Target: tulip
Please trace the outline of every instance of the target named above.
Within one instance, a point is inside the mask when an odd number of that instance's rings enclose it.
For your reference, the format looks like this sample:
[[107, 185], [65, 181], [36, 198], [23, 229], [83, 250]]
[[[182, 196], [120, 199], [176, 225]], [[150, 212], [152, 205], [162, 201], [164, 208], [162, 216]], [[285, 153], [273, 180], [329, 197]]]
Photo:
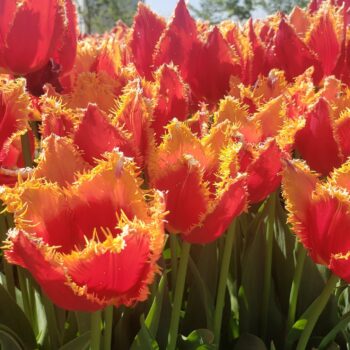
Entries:
[[211, 145], [193, 135], [188, 127], [177, 121], [173, 121], [168, 127], [168, 133], [153, 155], [149, 158], [148, 169], [150, 184], [154, 187], [167, 193], [166, 199], [168, 213], [166, 229], [171, 233], [180, 233], [185, 241], [192, 243], [207, 243], [213, 241], [223, 234], [234, 217], [238, 216], [246, 207], [245, 175], [236, 173], [231, 176], [230, 167], [237, 163], [237, 154], [234, 145], [229, 145], [227, 149], [222, 148], [220, 156], [216, 155]]
[[5, 255], [8, 261], [28, 269], [47, 295], [56, 305], [69, 310], [91, 311], [101, 309], [107, 305], [122, 305], [131, 306], [146, 299], [149, 292], [149, 287], [159, 269], [157, 263], [162, 251], [164, 243], [163, 223], [164, 207], [162, 193], [141, 190], [142, 181], [138, 176], [138, 171], [133, 162], [126, 158], [120, 153], [112, 152], [93, 169], [79, 176], [71, 186], [63, 188], [56, 183], [50, 183], [40, 179], [32, 178], [11, 189], [2, 190], [1, 197], [9, 212], [14, 213], [16, 228], [9, 231], [5, 246]]
[[16, 74], [27, 74], [38, 70], [42, 68], [52, 59], [61, 64], [63, 69], [67, 70], [71, 68], [75, 56], [76, 38], [76, 24], [74, 7], [71, 0], [60, 1], [54, 0], [27, 0], [23, 1], [5, 0], [0, 3], [0, 66]]
[[350, 282], [349, 265], [350, 267], [350, 241], [348, 237], [348, 232], [350, 228], [350, 217], [349, 212], [350, 198], [349, 196], [350, 162], [348, 161], [330, 175], [329, 179], [323, 180], [319, 180], [317, 174], [312, 172], [302, 161], [287, 161], [283, 173], [283, 194], [286, 201], [288, 213], [288, 219], [292, 226], [294, 232], [309, 252], [311, 257], [316, 263], [324, 265], [330, 269], [337, 275]]

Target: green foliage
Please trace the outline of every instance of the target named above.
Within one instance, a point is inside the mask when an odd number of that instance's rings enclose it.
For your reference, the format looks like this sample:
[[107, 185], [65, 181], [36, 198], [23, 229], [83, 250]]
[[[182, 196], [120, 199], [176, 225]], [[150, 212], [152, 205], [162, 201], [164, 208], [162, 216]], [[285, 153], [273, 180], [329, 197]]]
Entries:
[[110, 29], [114, 26], [116, 21], [121, 20], [127, 24], [131, 24], [134, 15], [137, 7], [137, 1], [133, 0], [76, 0], [77, 2], [79, 13], [83, 21], [86, 33], [94, 33], [96, 32], [101, 33]]
[[253, 11], [259, 11], [270, 14], [279, 11], [287, 13], [291, 11], [293, 7], [297, 5], [304, 8], [308, 2], [305, 0], [201, 0], [199, 8], [197, 8], [190, 6], [193, 13], [198, 17], [214, 24], [226, 19], [234, 18], [240, 20], [245, 20], [252, 16]]

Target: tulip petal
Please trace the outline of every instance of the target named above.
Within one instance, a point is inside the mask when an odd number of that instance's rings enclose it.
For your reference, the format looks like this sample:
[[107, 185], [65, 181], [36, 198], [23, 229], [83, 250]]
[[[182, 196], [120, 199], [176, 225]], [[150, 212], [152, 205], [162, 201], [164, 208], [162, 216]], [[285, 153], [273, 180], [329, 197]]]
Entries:
[[285, 164], [282, 175], [283, 194], [286, 202], [286, 206], [289, 212], [292, 213], [289, 217], [289, 221], [294, 224], [295, 222], [305, 221], [307, 208], [308, 208], [311, 201], [313, 191], [314, 191], [318, 182], [317, 174], [311, 172], [309, 168], [302, 162], [298, 160], [290, 161], [285, 159], [284, 164]]
[[189, 84], [196, 101], [205, 101], [211, 105], [215, 105], [219, 99], [223, 97], [229, 91], [230, 85], [230, 76], [239, 75], [240, 71], [239, 65], [235, 63], [230, 48], [217, 27], [214, 27], [208, 36], [207, 40], [204, 44], [199, 42], [194, 45], [188, 60], [188, 67], [186, 72], [183, 72], [185, 79]]
[[94, 251], [88, 248], [84, 251], [80, 252], [64, 257], [64, 265], [67, 269], [66, 273], [76, 288], [83, 289], [87, 295], [92, 295], [101, 301], [102, 304], [105, 299], [109, 304], [112, 298], [114, 304], [118, 306], [127, 300], [127, 305], [132, 305], [135, 300], [145, 300], [144, 296], [139, 295], [141, 290], [147, 279], [151, 269], [149, 236], [135, 233], [131, 233], [125, 237], [117, 236], [113, 241], [114, 246], [108, 248], [104, 248], [102, 243], [100, 247], [96, 246]]
[[301, 228], [298, 234], [303, 243], [310, 251], [312, 257], [316, 263], [322, 263], [328, 265], [333, 253], [340, 253], [350, 251], [350, 240], [345, 239], [350, 228], [349, 204], [349, 195], [345, 195], [336, 189], [329, 186], [324, 188], [319, 187], [314, 195], [306, 214], [305, 222], [301, 222]]
[[324, 14], [322, 10], [320, 14], [316, 19], [308, 35], [307, 42], [309, 46], [316, 54], [322, 65], [323, 71], [326, 76], [331, 74], [336, 65], [341, 52], [341, 41], [340, 36], [343, 29], [342, 29], [340, 24], [336, 23], [337, 19], [331, 12], [331, 10], [326, 11]]
[[124, 133], [116, 127], [112, 126], [107, 119], [104, 113], [100, 111], [96, 105], [89, 104], [82, 120], [74, 136], [74, 142], [79, 148], [82, 151], [84, 159], [91, 164], [95, 163], [96, 159], [100, 159], [102, 155], [106, 152], [112, 151], [114, 148], [118, 148], [125, 153], [126, 156], [132, 156], [135, 154], [129, 141]]
[[21, 231], [10, 231], [11, 240], [8, 244], [5, 251], [5, 255], [8, 261], [28, 269], [35, 279], [41, 286], [50, 299], [58, 306], [68, 310], [85, 311], [94, 311], [103, 308], [103, 305], [92, 302], [83, 297], [74, 294], [73, 290], [67, 285], [67, 281], [62, 267], [51, 255], [49, 248], [38, 241], [31, 238], [28, 234]]
[[81, 155], [74, 146], [70, 139], [66, 138], [62, 138], [52, 135], [44, 140], [43, 153], [38, 165], [34, 171], [34, 176], [38, 178], [42, 177], [51, 182], [55, 182], [61, 186], [66, 186], [74, 181], [78, 172], [83, 172], [89, 169], [90, 165], [84, 161]]
[[333, 133], [333, 122], [330, 108], [327, 102], [322, 97], [311, 109], [307, 115], [305, 127], [297, 132], [295, 136], [295, 144], [296, 148], [301, 155], [307, 162], [311, 168], [325, 175], [327, 175], [333, 168], [337, 167], [341, 164], [342, 160], [340, 156], [338, 146]]
[[138, 72], [147, 79], [152, 81], [153, 61], [153, 54], [157, 43], [166, 25], [163, 19], [150, 10], [149, 7], [140, 2], [138, 6], [138, 10], [134, 20], [133, 30], [130, 45], [134, 58], [134, 62]]
[[4, 51], [4, 60], [9, 68], [16, 73], [25, 74], [42, 68], [52, 56], [54, 49], [58, 42], [64, 23], [63, 15], [65, 12], [62, 4], [54, 0], [46, 0], [44, 1], [27, 1], [23, 2], [16, 7], [16, 14], [13, 22], [6, 36], [6, 48]]
[[246, 209], [247, 200], [244, 177], [235, 181], [231, 181], [221, 192], [216, 200], [212, 203], [209, 211], [202, 217], [204, 218], [201, 223], [182, 235], [182, 239], [190, 243], [203, 244], [209, 243], [220, 237], [228, 227], [234, 218], [238, 216], [242, 211]]
[[308, 67], [314, 66], [314, 72], [313, 77], [316, 84], [322, 79], [322, 69], [320, 63], [306, 45], [297, 35], [294, 30], [283, 18], [275, 35], [273, 53], [274, 51], [274, 59], [276, 62], [272, 65], [275, 67], [284, 70], [288, 81], [292, 81], [297, 76], [303, 73]]
[[184, 0], [180, 0], [176, 7], [174, 16], [159, 40], [155, 53], [154, 60], [156, 66], [160, 66], [165, 63], [168, 64], [172, 62], [179, 67], [181, 72], [186, 71], [185, 64], [190, 56], [190, 52], [194, 43], [198, 41], [197, 34], [196, 22], [191, 16], [187, 8]]
[[200, 221], [201, 216], [206, 213], [208, 205], [209, 194], [206, 185], [203, 181], [203, 176], [202, 171], [197, 161], [192, 157], [188, 156], [181, 159], [175, 164], [164, 169], [158, 174], [157, 178], [153, 180], [153, 185], [158, 189], [167, 193], [166, 198], [168, 214], [166, 218], [168, 222], [167, 227], [168, 231], [172, 233], [180, 233], [188, 231], [191, 227], [197, 225]]
[[249, 201], [252, 203], [256, 203], [264, 199], [280, 185], [281, 179], [280, 173], [282, 169], [281, 160], [282, 153], [275, 141], [269, 139], [264, 146], [259, 149], [257, 154], [251, 164], [247, 167], [246, 171], [248, 174], [247, 183], [249, 195]]
[[179, 74], [173, 66], [163, 65], [156, 74], [156, 80], [159, 81], [159, 88], [157, 92], [157, 99], [153, 114], [154, 118], [151, 125], [155, 132], [158, 143], [161, 141], [161, 138], [165, 132], [165, 126], [174, 118], [182, 121], [187, 118], [189, 111], [189, 105], [187, 89]]

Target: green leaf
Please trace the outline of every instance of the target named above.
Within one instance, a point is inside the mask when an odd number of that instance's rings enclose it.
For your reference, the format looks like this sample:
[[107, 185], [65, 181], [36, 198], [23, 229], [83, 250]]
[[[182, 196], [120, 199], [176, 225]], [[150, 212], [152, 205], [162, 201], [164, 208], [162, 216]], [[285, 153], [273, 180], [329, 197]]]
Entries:
[[145, 324], [144, 318], [143, 315], [140, 318], [141, 329], [135, 338], [130, 350], [159, 350], [159, 347], [156, 341]]
[[250, 334], [245, 334], [240, 337], [239, 338], [234, 348], [234, 350], [267, 350], [267, 349], [264, 343], [261, 339], [254, 335]]
[[197, 349], [206, 350], [213, 350], [217, 348], [215, 344], [213, 344], [214, 339], [214, 335], [213, 334], [210, 330], [206, 329], [199, 329], [192, 331], [187, 337], [183, 336], [181, 336], [180, 344], [179, 348], [181, 349], [188, 350], [199, 350]]
[[22, 350], [26, 348], [22, 346], [21, 341], [15, 333], [5, 326], [4, 326], [0, 324], [0, 347], [1, 349]]
[[305, 327], [307, 323], [307, 319], [300, 319], [296, 321], [293, 326], [293, 329], [300, 330], [300, 331], [304, 330]]
[[151, 307], [147, 315], [145, 322], [145, 324], [149, 330], [150, 334], [154, 337], [156, 336], [158, 328], [160, 318], [161, 310], [165, 288], [166, 282], [166, 274], [164, 274], [161, 278], [160, 280], [158, 289], [155, 296]]
[[35, 336], [33, 330], [29, 321], [21, 309], [10, 296], [2, 285], [0, 285], [0, 305], [2, 305], [0, 312], [0, 323], [5, 327], [13, 332], [18, 338], [23, 349], [32, 349], [36, 348], [36, 341]]
[[82, 350], [86, 350], [89, 348], [90, 344], [90, 331], [85, 332], [85, 333], [71, 341], [61, 347], [59, 350], [75, 350], [77, 349]]

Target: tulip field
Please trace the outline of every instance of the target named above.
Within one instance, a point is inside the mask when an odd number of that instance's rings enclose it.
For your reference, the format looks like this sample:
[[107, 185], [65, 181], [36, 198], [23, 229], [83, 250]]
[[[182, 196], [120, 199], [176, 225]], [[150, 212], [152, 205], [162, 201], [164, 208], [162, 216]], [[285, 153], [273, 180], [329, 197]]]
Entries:
[[83, 34], [77, 30], [77, 12], [72, 0], [0, 0], [0, 350], [129, 350], [261, 350], [350, 349], [350, 2], [346, 0], [312, 0], [307, 7], [244, 22], [229, 20], [214, 25], [194, 19], [184, 0], [179, 0], [170, 19], [162, 18], [141, 2], [130, 28], [120, 21], [105, 34]]

